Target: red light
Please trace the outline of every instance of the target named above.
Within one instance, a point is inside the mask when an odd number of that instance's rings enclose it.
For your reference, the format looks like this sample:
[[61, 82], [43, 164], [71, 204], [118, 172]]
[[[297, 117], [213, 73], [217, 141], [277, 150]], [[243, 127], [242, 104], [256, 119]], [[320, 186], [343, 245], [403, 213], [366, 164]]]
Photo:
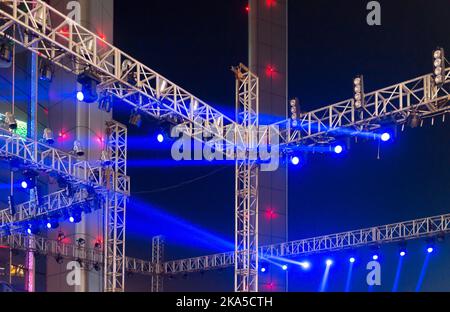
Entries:
[[249, 12], [250, 10], [250, 6], [248, 4], [246, 7], [246, 11]]
[[266, 219], [271, 220], [275, 219], [277, 216], [276, 212], [272, 209], [268, 209], [267, 211], [266, 209], [265, 215]]
[[0, 246], [0, 249], [9, 249], [9, 247], [7, 246]]
[[106, 35], [104, 34], [99, 34], [99, 36], [102, 40], [106, 41]]
[[267, 7], [272, 8], [270, 7], [275, 7], [276, 5], [276, 1], [274, 0], [266, 0], [266, 3]]
[[66, 37], [69, 37], [69, 33], [67, 28], [61, 28], [59, 31], [60, 34]]
[[270, 77], [273, 77], [276, 73], [276, 68], [272, 65], [268, 65], [266, 68], [266, 75]]

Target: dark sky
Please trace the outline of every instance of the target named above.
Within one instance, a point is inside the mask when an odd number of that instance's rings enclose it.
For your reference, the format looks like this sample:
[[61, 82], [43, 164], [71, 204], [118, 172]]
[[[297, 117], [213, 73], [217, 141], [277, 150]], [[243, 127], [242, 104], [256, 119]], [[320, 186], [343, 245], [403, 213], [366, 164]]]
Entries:
[[[335, 0], [291, 1], [289, 11], [289, 94], [300, 98], [304, 109], [309, 110], [352, 97], [352, 79], [358, 74], [365, 74], [366, 90], [370, 91], [431, 72], [432, 66], [431, 52], [437, 45], [450, 50], [450, 33], [446, 24], [450, 17], [450, 4], [446, 1], [394, 0], [382, 1], [382, 27], [369, 27], [366, 23], [366, 1]], [[450, 144], [449, 126], [438, 121], [433, 128], [428, 122], [424, 128], [406, 131], [381, 149], [381, 160], [377, 159], [377, 144], [370, 142], [355, 143], [347, 154], [338, 158], [327, 155], [310, 155], [306, 166], [290, 171], [289, 233], [291, 240], [446, 213], [450, 206]], [[141, 2], [138, 10], [127, 1], [116, 0], [115, 15], [115, 42], [120, 48], [214, 106], [230, 110], [234, 104], [234, 79], [227, 67], [247, 60], [247, 25], [246, 2], [238, 0], [218, 1], [178, 1], [156, 0]], [[170, 163], [170, 143], [162, 148], [154, 143], [155, 122], [146, 119], [141, 129], [130, 129], [130, 170], [134, 192], [150, 191], [172, 186], [210, 174], [207, 178], [169, 191], [138, 195], [140, 204], [133, 199], [128, 212], [128, 255], [149, 258], [151, 235], [162, 234], [168, 235], [167, 258], [177, 258], [227, 250], [227, 241], [233, 243], [234, 223], [234, 166], [219, 164], [206, 166], [176, 165]], [[429, 290], [450, 290], [450, 281], [437, 278], [449, 272], [449, 243], [442, 246], [441, 260], [430, 266]], [[421, 267], [423, 246], [418, 242], [411, 246], [416, 257], [410, 260], [411, 279], [418, 279], [417, 268]], [[294, 276], [291, 281], [292, 290], [316, 290], [303, 287]], [[121, 109], [118, 115], [126, 122], [128, 112]], [[414, 282], [407, 280], [403, 289], [410, 290]], [[395, 246], [385, 251], [393, 258]], [[202, 238], [205, 232], [214, 236]], [[337, 284], [334, 290], [341, 290]]]

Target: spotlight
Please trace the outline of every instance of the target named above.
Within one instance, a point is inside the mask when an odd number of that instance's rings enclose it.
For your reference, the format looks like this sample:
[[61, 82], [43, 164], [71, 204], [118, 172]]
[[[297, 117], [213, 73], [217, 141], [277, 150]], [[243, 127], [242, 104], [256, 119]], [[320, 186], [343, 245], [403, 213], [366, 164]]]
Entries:
[[436, 86], [440, 87], [444, 84], [445, 80], [445, 52], [443, 48], [438, 48], [433, 52], [433, 56], [434, 62], [433, 60], [434, 72], [433, 70], [434, 76], [434, 81], [436, 85]]
[[129, 124], [131, 125], [140, 128], [142, 124], [142, 117], [137, 110], [132, 110], [131, 115], [130, 113]]
[[31, 170], [25, 170], [23, 173], [24, 179], [21, 183], [21, 187], [24, 189], [32, 189], [36, 187], [36, 178], [38, 175], [39, 174]]
[[405, 257], [406, 255], [406, 251], [400, 251], [400, 255], [401, 257]]
[[374, 261], [380, 260], [379, 259], [379, 255], [378, 254], [374, 254], [372, 258]]
[[21, 183], [21, 187], [24, 189], [28, 189], [28, 185], [27, 181], [22, 181]]
[[293, 98], [295, 99], [290, 100], [290, 111], [291, 115], [292, 125], [294, 128], [298, 127], [298, 121], [300, 113], [300, 108], [299, 99], [297, 98]]
[[354, 105], [355, 109], [359, 110], [363, 108], [364, 108], [365, 104], [364, 87], [364, 80], [362, 75], [357, 77], [354, 80]]
[[288, 266], [287, 265], [283, 265], [282, 268], [282, 270], [287, 271], [288, 270]]
[[40, 80], [50, 82], [52, 82], [54, 74], [54, 68], [53, 64], [44, 59], [42, 59], [40, 64], [39, 71], [39, 75]]
[[0, 68], [8, 68], [11, 66], [12, 56], [12, 43], [8, 40], [5, 38], [1, 39], [0, 40]]
[[79, 247], [80, 247], [84, 246], [86, 242], [85, 239], [81, 238], [78, 238], [80, 239], [76, 239], [78, 240], [76, 241]]
[[411, 128], [414, 128], [412, 129], [419, 127], [421, 124], [422, 120], [417, 111], [412, 111], [408, 117], [407, 121], [407, 125]]
[[434, 248], [432, 247], [428, 247], [427, 249], [427, 253], [431, 254], [432, 253], [434, 252]]
[[59, 227], [59, 223], [58, 220], [52, 220], [48, 221], [46, 225], [48, 229], [57, 229]]
[[69, 216], [69, 221], [70, 223], [74, 223], [75, 221], [75, 219], [72, 215], [70, 218]]
[[75, 139], [73, 146], [73, 153], [80, 157], [84, 156], [84, 154], [85, 154], [80, 141], [76, 140]]
[[340, 154], [342, 153], [344, 149], [342, 145], [338, 145], [334, 147], [334, 151], [336, 154]]
[[102, 248], [102, 244], [101, 241], [96, 241], [95, 245], [94, 246], [95, 249], [101, 249]]
[[8, 112], [6, 112], [4, 121], [7, 126], [8, 126], [10, 130], [16, 130], [18, 126], [15, 117], [12, 113]]
[[84, 100], [84, 93], [82, 91], [78, 91], [76, 97], [79, 102], [83, 102]]
[[162, 134], [158, 134], [157, 136], [157, 140], [159, 143], [163, 143], [164, 141], [164, 135]]
[[51, 229], [52, 227], [51, 223], [49, 222], [48, 221], [46, 225], [48, 229]]
[[329, 259], [326, 260], [326, 265], [328, 266], [332, 266], [333, 264], [333, 260]]
[[30, 224], [27, 229], [27, 233], [30, 235], [38, 235], [40, 231], [39, 227], [38, 226], [34, 224]]
[[47, 128], [45, 130], [44, 128], [43, 138], [44, 142], [50, 145], [54, 144], [55, 140], [54, 139], [53, 131], [51, 129]]
[[311, 265], [311, 263], [307, 261], [303, 261], [305, 262], [300, 263], [300, 265], [302, 268], [302, 269], [306, 270], [310, 269]]
[[101, 98], [98, 104], [98, 105], [99, 110], [106, 111], [104, 112], [110, 113], [113, 107], [113, 98], [112, 96], [105, 93], [104, 93]]
[[391, 135], [388, 133], [384, 133], [381, 135], [381, 139], [383, 142], [387, 142], [391, 140]]
[[349, 260], [350, 263], [355, 263], [356, 261], [357, 260], [353, 257], [352, 256]]
[[77, 98], [79, 101], [83, 101], [87, 103], [95, 103], [98, 99], [97, 86], [100, 82], [100, 78], [96, 74], [89, 70], [87, 70], [80, 74], [77, 79], [77, 82], [81, 84], [82, 88], [81, 93], [79, 91], [77, 94]]
[[260, 269], [261, 273], [264, 273], [268, 270], [264, 267], [263, 267]]
[[99, 263], [97, 262], [95, 263], [94, 263], [93, 267], [95, 271], [99, 272], [101, 269], [101, 267]]
[[300, 158], [296, 156], [295, 156], [291, 158], [291, 162], [294, 166], [298, 166], [300, 163]]

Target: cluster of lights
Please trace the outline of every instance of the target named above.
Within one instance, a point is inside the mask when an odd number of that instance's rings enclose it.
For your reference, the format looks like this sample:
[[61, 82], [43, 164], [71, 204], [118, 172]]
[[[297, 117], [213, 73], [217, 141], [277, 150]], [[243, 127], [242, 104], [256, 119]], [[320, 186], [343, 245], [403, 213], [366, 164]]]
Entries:
[[433, 52], [434, 64], [433, 62], [434, 68], [434, 81], [436, 85], [440, 87], [444, 83], [445, 77], [444, 78], [445, 72], [445, 58], [444, 49], [442, 48], [438, 48]]
[[293, 98], [295, 99], [290, 100], [290, 111], [291, 115], [292, 125], [294, 128], [298, 127], [298, 120], [300, 112], [300, 108], [299, 99], [297, 98]]
[[98, 99], [97, 87], [100, 82], [100, 78], [93, 72], [89, 70], [86, 70], [78, 76], [77, 81], [81, 86], [81, 90], [77, 92], [77, 100], [81, 102], [90, 103], [95, 103]]
[[355, 103], [354, 105], [356, 109], [360, 109], [364, 108], [365, 103], [364, 102], [364, 82], [362, 74], [361, 76], [356, 77], [354, 80], [354, 97]]

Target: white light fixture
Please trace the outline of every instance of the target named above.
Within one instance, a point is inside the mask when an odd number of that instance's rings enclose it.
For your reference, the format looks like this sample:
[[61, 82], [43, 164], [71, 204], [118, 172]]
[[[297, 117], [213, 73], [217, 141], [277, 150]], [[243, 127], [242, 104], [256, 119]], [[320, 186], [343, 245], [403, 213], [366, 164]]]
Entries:
[[74, 140], [73, 151], [76, 155], [80, 157], [84, 156], [84, 154], [85, 154], [80, 141], [76, 140], [75, 142]]
[[54, 144], [55, 140], [54, 139], [53, 131], [51, 129], [47, 128], [45, 130], [44, 128], [43, 139], [47, 144]]
[[445, 53], [443, 48], [438, 48], [433, 52], [433, 56], [434, 60], [433, 62], [434, 70], [433, 69], [434, 77], [434, 81], [436, 85], [436, 86], [441, 87], [445, 80], [445, 70], [444, 72], [445, 66]]
[[357, 110], [361, 109], [365, 106], [364, 99], [364, 85], [363, 76], [359, 76], [354, 79], [354, 97], [355, 103], [354, 105]]
[[18, 126], [17, 127], [17, 122], [14, 115], [12, 113], [8, 112], [6, 112], [5, 115], [5, 124], [8, 125], [9, 129], [14, 130], [16, 130]]

